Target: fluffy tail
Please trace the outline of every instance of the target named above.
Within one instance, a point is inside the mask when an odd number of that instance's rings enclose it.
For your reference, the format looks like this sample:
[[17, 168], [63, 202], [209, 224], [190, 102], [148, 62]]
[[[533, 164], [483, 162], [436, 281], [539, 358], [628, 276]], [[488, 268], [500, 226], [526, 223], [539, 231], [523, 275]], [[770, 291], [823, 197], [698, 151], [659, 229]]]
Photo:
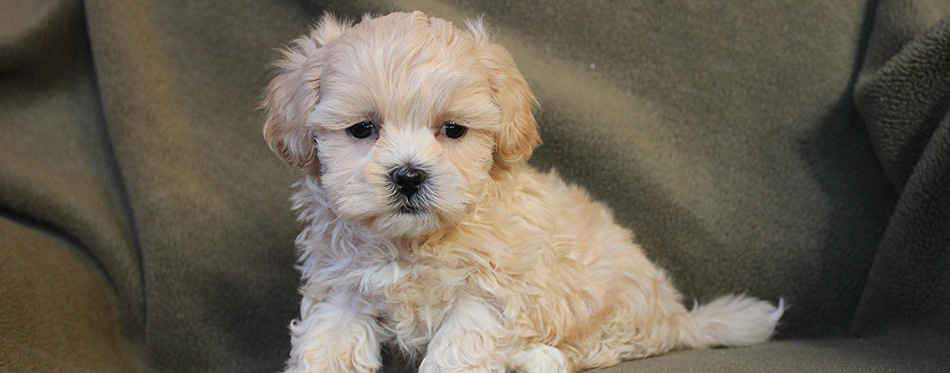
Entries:
[[694, 307], [683, 321], [677, 325], [680, 346], [695, 348], [703, 348], [715, 346], [743, 346], [767, 341], [771, 337], [778, 322], [786, 308], [784, 300], [780, 299], [778, 306], [766, 301], [741, 295], [728, 295], [716, 299], [708, 304]]

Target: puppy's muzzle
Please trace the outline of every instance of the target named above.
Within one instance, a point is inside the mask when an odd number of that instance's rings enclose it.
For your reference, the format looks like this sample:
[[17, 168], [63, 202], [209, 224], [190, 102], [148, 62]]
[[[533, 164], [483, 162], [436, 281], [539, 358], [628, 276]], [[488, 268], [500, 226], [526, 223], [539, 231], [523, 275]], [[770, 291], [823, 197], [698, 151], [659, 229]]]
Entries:
[[425, 181], [427, 176], [425, 171], [409, 166], [404, 167], [398, 167], [390, 173], [390, 177], [397, 191], [401, 194], [407, 197], [410, 197], [416, 193]]

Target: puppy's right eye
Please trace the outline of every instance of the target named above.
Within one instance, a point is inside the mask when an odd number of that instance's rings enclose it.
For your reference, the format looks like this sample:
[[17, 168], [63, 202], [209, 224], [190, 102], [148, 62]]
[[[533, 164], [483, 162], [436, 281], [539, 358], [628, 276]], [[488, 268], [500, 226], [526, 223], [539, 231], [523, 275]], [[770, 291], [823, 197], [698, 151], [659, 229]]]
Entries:
[[355, 138], [360, 139], [366, 138], [371, 136], [375, 134], [377, 130], [373, 123], [369, 121], [362, 121], [347, 128], [346, 130], [349, 134]]

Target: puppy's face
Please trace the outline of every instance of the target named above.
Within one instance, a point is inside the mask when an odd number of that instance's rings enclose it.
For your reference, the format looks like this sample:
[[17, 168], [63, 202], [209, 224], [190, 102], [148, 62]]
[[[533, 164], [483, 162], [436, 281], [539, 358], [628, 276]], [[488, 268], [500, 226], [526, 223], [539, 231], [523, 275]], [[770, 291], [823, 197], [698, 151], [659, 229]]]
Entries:
[[468, 33], [454, 28], [449, 22], [417, 13], [396, 13], [349, 27], [327, 15], [310, 36], [298, 40], [279, 65], [282, 70], [269, 87], [265, 104], [268, 113], [265, 135], [272, 147], [290, 163], [317, 177], [334, 211], [343, 218], [363, 225], [387, 237], [413, 237], [430, 233], [452, 224], [470, 212], [485, 192], [493, 168], [504, 169], [512, 162], [523, 162], [539, 142], [531, 110], [536, 101], [507, 52], [496, 44], [491, 44], [478, 24]]

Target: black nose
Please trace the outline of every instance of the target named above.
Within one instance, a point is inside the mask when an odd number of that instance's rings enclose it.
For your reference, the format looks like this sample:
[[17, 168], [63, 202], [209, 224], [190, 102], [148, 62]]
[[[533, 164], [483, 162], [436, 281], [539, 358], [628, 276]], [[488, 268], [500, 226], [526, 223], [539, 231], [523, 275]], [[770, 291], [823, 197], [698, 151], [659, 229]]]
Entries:
[[390, 175], [393, 182], [399, 192], [407, 197], [413, 195], [418, 191], [419, 187], [426, 180], [426, 174], [424, 171], [410, 167], [399, 167], [392, 171]]

